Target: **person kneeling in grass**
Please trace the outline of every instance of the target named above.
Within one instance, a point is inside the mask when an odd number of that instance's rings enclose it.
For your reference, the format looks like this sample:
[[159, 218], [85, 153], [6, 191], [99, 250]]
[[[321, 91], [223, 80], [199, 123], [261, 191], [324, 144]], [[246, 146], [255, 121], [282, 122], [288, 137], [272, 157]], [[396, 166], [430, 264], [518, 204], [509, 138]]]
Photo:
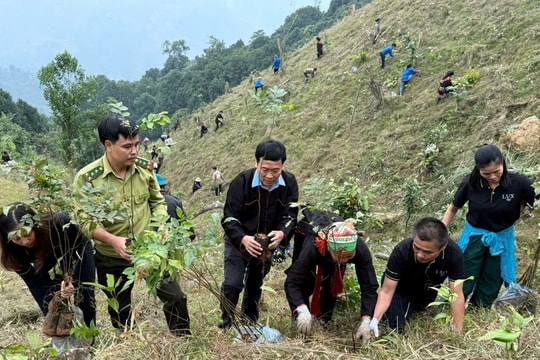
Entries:
[[426, 309], [428, 305], [436, 299], [437, 291], [432, 287], [439, 287], [448, 277], [450, 290], [457, 295], [457, 299], [450, 305], [452, 317], [451, 328], [457, 332], [462, 332], [465, 307], [465, 298], [463, 292], [463, 285], [455, 281], [463, 278], [464, 264], [462, 252], [455, 242], [449, 239], [447, 227], [438, 219], [427, 217], [418, 221], [414, 227], [413, 236], [398, 243], [393, 250], [387, 264], [370, 327], [373, 331], [375, 336], [379, 336], [378, 324], [381, 319], [387, 320], [391, 329], [397, 329], [400, 333], [404, 332], [406, 323], [413, 315]]

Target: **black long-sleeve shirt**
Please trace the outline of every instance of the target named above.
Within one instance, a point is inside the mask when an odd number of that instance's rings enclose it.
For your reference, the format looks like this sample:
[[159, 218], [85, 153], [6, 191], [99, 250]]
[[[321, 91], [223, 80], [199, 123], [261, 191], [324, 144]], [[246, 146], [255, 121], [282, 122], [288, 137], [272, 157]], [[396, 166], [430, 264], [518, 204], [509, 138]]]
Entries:
[[[285, 283], [285, 291], [292, 312], [299, 306], [305, 303], [302, 290], [305, 284], [313, 284], [313, 281], [308, 281], [309, 277], [315, 278], [316, 274], [316, 266], [323, 266], [325, 276], [332, 276], [337, 267], [327, 250], [325, 255], [321, 255], [314, 243], [314, 237], [310, 236], [306, 240], [298, 258], [287, 272], [287, 277]], [[346, 263], [355, 265], [356, 276], [361, 290], [361, 316], [367, 315], [372, 318], [377, 299], [377, 294], [378, 284], [375, 271], [373, 266], [371, 254], [363, 240], [360, 237], [357, 242], [356, 255]]]
[[221, 222], [225, 233], [225, 241], [229, 241], [232, 245], [239, 249], [242, 238], [246, 235], [254, 235], [258, 233], [267, 234], [274, 230], [280, 230], [284, 232], [285, 238], [282, 244], [286, 243], [296, 223], [298, 208], [296, 204], [298, 200], [298, 186], [295, 176], [291, 173], [283, 171], [281, 175], [286, 186], [278, 186], [275, 190], [269, 191], [260, 186], [252, 187], [252, 181], [257, 169], [253, 168], [242, 172], [231, 182], [224, 208], [224, 215]]

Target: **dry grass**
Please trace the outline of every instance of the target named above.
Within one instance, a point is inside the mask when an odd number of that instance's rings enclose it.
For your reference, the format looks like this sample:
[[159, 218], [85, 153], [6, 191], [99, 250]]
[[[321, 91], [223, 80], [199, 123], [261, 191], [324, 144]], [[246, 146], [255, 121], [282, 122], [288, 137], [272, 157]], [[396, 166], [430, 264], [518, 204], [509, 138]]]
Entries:
[[[511, 165], [517, 168], [538, 167], [540, 156], [538, 146], [523, 150], [512, 143], [510, 134], [525, 119], [540, 112], [540, 89], [537, 84], [540, 73], [540, 54], [537, 50], [540, 31], [540, 8], [535, 0], [515, 0], [391, 1], [376, 0], [321, 34], [325, 43], [325, 56], [318, 62], [314, 57], [315, 42], [284, 58], [287, 73], [275, 77], [267, 70], [261, 72], [267, 86], [277, 85], [289, 91], [288, 100], [296, 106], [296, 111], [278, 115], [272, 136], [285, 143], [288, 149], [287, 169], [295, 173], [302, 189], [308, 178], [331, 177], [339, 181], [351, 175], [358, 178], [377, 195], [372, 205], [376, 212], [402, 214], [402, 185], [410, 177], [416, 177], [422, 185], [421, 198], [427, 203], [418, 216], [437, 215], [449, 203], [457, 182], [471, 168], [473, 152], [477, 145], [487, 142], [499, 143], [508, 153]], [[366, 349], [355, 348], [351, 336], [358, 323], [355, 310], [336, 312], [333, 326], [327, 331], [319, 331], [309, 340], [297, 338], [283, 289], [285, 263], [271, 271], [266, 281], [278, 294], [264, 293], [260, 319], [282, 332], [286, 340], [280, 345], [233, 344], [234, 331], [221, 332], [215, 325], [221, 320], [217, 299], [194, 281], [182, 278], [180, 282], [189, 299], [193, 336], [177, 339], [168, 334], [159, 301], [144, 293], [142, 283], [136, 287], [134, 298], [138, 327], [125, 334], [111, 333], [103, 295], [98, 291], [98, 326], [101, 332], [94, 349], [94, 358], [99, 359], [304, 359], [463, 359], [540, 358], [540, 324], [538, 318], [526, 327], [517, 354], [507, 354], [493, 343], [478, 342], [478, 338], [502, 323], [496, 312], [467, 312], [466, 331], [462, 336], [454, 336], [445, 325], [432, 321], [433, 312], [415, 319], [403, 337], [383, 329], [383, 338]], [[215, 199], [210, 190], [212, 166], [218, 165], [229, 181], [240, 171], [254, 165], [254, 147], [266, 136], [270, 115], [257, 106], [247, 93], [255, 78], [250, 78], [186, 120], [172, 136], [176, 144], [162, 171], [174, 190], [189, 195], [193, 178], [200, 176], [205, 187], [194, 195], [184, 197], [184, 208], [195, 211]], [[2, 272], [0, 297], [0, 346], [25, 342], [26, 331], [39, 332], [41, 319], [37, 320], [37, 308], [17, 275]], [[453, 98], [435, 106], [437, 80], [451, 67], [459, 78], [470, 67], [480, 70], [480, 81], [458, 105]], [[371, 252], [389, 252], [396, 242], [409, 235], [404, 216], [396, 216], [381, 229], [368, 230]], [[441, 171], [429, 174], [421, 164], [426, 137], [438, 123], [446, 123], [449, 133], [439, 144]], [[517, 224], [518, 276], [524, 271], [536, 239], [536, 218]], [[406, 34], [416, 41], [417, 49], [413, 64], [422, 74], [410, 82], [403, 97], [391, 98], [390, 91], [397, 91], [397, 80], [411, 56], [403, 45]], [[207, 274], [219, 287], [222, 277], [222, 250], [220, 246], [206, 256]], [[3, 203], [24, 198], [26, 190], [12, 179], [0, 178], [0, 184], [5, 191], [0, 195]], [[224, 127], [199, 139], [199, 129], [193, 120], [197, 114], [210, 126], [218, 110], [224, 110]], [[208, 213], [196, 218], [199, 236], [220, 236]], [[393, 41], [399, 46], [383, 72], [379, 68], [378, 50]], [[385, 101], [379, 110], [368, 86], [372, 78], [384, 85]], [[384, 32], [376, 47], [371, 46], [370, 37], [373, 19], [381, 17]], [[351, 72], [352, 56], [366, 50], [368, 57], [356, 74]], [[318, 76], [306, 83], [301, 71], [308, 66], [317, 66]], [[381, 275], [385, 265], [383, 260], [375, 260], [377, 273]], [[451, 229], [454, 237], [461, 228], [459, 222]], [[534, 289], [539, 292], [538, 271]]]

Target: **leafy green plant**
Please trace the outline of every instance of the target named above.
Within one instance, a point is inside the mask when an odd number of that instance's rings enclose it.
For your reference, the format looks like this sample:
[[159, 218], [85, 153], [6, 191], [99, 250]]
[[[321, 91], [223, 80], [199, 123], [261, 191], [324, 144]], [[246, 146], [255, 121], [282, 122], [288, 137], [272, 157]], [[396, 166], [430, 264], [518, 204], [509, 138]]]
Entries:
[[112, 223], [116, 221], [122, 221], [126, 219], [128, 213], [126, 205], [127, 198], [111, 187], [105, 186], [98, 186], [94, 187], [91, 183], [87, 183], [80, 190], [86, 195], [81, 197], [77, 209], [77, 218], [79, 223], [87, 225], [92, 232], [100, 224], [104, 222]]
[[439, 150], [438, 146], [448, 133], [448, 129], [446, 123], [439, 123], [436, 127], [430, 130], [427, 134], [424, 140], [425, 148], [422, 155], [422, 163], [426, 168], [430, 172], [435, 172], [439, 170], [441, 166], [438, 160]]
[[514, 309], [512, 309], [512, 313], [504, 319], [498, 330], [490, 331], [478, 339], [480, 341], [492, 341], [496, 344], [503, 347], [505, 350], [510, 352], [518, 350], [519, 340], [522, 334], [523, 328], [534, 319], [534, 316], [527, 317], [525, 318]]
[[[93, 286], [106, 292], [112, 294], [112, 297], [107, 299], [107, 303], [109, 307], [118, 313], [120, 311], [119, 307], [119, 303], [116, 297], [118, 295], [116, 292], [116, 288], [120, 283], [123, 279], [119, 279], [116, 283], [112, 274], [106, 274], [107, 285], [103, 285], [97, 282], [83, 283], [86, 285]], [[120, 291], [120, 293], [126, 289], [129, 285], [127, 282]]]
[[27, 344], [18, 343], [4, 347], [0, 353], [0, 357], [3, 359], [18, 360], [36, 360], [48, 355], [48, 357], [55, 357], [59, 355], [55, 348], [49, 347], [51, 339], [43, 341], [39, 335], [34, 332], [28, 332], [26, 335]]
[[411, 217], [425, 207], [426, 203], [421, 196], [421, 185], [416, 178], [408, 178], [404, 183], [402, 188], [404, 193], [403, 197], [402, 202], [406, 215], [406, 226], [408, 226], [408, 223]]
[[88, 339], [89, 340], [99, 335], [99, 331], [96, 327], [93, 319], [88, 327], [84, 322], [75, 321], [72, 328], [70, 332], [70, 334], [78, 338]]
[[162, 219], [154, 219], [151, 227], [159, 227], [158, 231], [148, 231], [142, 236], [136, 236], [130, 248], [132, 255], [131, 259], [133, 266], [128, 268], [124, 272], [127, 276], [130, 283], [144, 278], [147, 291], [156, 296], [156, 290], [163, 281], [168, 281], [186, 268], [190, 267], [194, 259], [201, 257], [210, 249], [216, 246], [218, 240], [213, 237], [191, 241], [190, 237], [191, 233], [190, 229], [195, 225], [191, 220], [180, 212], [181, 219], [171, 219], [164, 225]]
[[254, 90], [249, 90], [251, 97], [255, 99], [259, 106], [263, 107], [264, 111], [272, 114], [272, 115], [268, 124], [268, 137], [271, 137], [272, 131], [275, 125], [276, 117], [282, 113], [283, 109], [287, 109], [290, 111], [294, 111], [295, 109], [294, 105], [290, 103], [285, 103], [283, 99], [287, 94], [287, 90], [277, 87], [279, 86], [275, 86], [263, 91], [258, 91], [256, 94]]
[[473, 68], [469, 68], [463, 78], [464, 81], [467, 87], [471, 87], [475, 85], [480, 79], [480, 72], [477, 70]]
[[357, 308], [361, 305], [361, 293], [360, 288], [356, 279], [352, 276], [347, 276], [343, 279], [344, 291], [345, 297], [339, 297], [336, 304], [336, 308], [342, 311]]
[[368, 55], [369, 54], [365, 51], [361, 51], [359, 54], [351, 56], [351, 60], [352, 60], [354, 66], [359, 66], [363, 63], [367, 61]]
[[433, 172], [440, 168], [441, 164], [437, 160], [439, 152], [439, 149], [435, 143], [429, 143], [425, 148], [422, 163], [428, 170], [428, 171]]
[[[154, 129], [158, 125], [163, 126], [171, 122], [170, 118], [167, 111], [164, 111], [156, 114], [152, 113], [141, 119], [140, 129], [145, 130]], [[108, 104], [110, 112], [119, 116], [120, 118], [125, 119], [129, 117], [130, 115], [129, 109], [121, 102], [113, 102]]]
[[359, 226], [363, 225], [382, 226], [381, 220], [373, 216], [370, 209], [370, 201], [375, 198], [372, 193], [360, 184], [360, 180], [352, 177], [350, 177], [341, 183], [336, 182], [334, 179], [314, 178], [308, 179], [304, 190], [307, 196], [312, 198], [315, 203], [314, 206], [319, 209], [336, 212], [340, 214], [345, 219], [349, 218], [357, 220]]
[[417, 47], [415, 41], [409, 38], [406, 40], [408, 40], [406, 45], [405, 48], [406, 49], [410, 51], [410, 62], [411, 64], [414, 60], [415, 55]]
[[[445, 284], [442, 284], [438, 287], [430, 287], [437, 292], [438, 300], [431, 302], [427, 307], [434, 306], [442, 306], [451, 305], [457, 300], [458, 296], [456, 293], [451, 290], [449, 286]], [[452, 318], [452, 314], [445, 312], [441, 312], [434, 317], [434, 320], [443, 320], [447, 324], [451, 323]], [[459, 279], [454, 282], [456, 287], [457, 286], [462, 284], [466, 281], [474, 279], [475, 277], [471, 276], [465, 279]]]
[[80, 128], [83, 127], [84, 122], [80, 114], [90, 98], [98, 89], [97, 81], [92, 77], [86, 76], [84, 71], [76, 58], [72, 56], [66, 51], [62, 53], [57, 54], [54, 60], [48, 64], [40, 68], [37, 75], [43, 92], [43, 96], [48, 102], [53, 114], [52, 118], [60, 130], [60, 147], [62, 151], [62, 157], [65, 164], [69, 165], [73, 164], [78, 155], [77, 149], [75, 144], [81, 135]]
[[480, 77], [480, 72], [472, 68], [469, 68], [464, 76], [460, 77], [453, 81], [453, 86], [447, 88], [452, 91], [452, 95], [456, 101], [456, 111], [458, 111], [459, 107], [463, 100], [467, 97], [468, 93], [468, 89], [472, 87], [479, 81]]

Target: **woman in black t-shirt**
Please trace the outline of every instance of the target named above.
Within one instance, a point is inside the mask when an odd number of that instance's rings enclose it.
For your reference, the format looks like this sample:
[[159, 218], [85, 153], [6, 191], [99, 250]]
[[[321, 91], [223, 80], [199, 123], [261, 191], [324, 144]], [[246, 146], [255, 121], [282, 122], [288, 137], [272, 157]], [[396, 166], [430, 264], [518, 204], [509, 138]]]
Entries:
[[531, 180], [524, 176], [508, 172], [504, 157], [499, 148], [490, 144], [484, 144], [475, 152], [475, 166], [470, 175], [466, 177], [460, 185], [451, 203], [445, 213], [442, 221], [448, 226], [455, 216], [458, 210], [468, 203], [468, 209], [465, 226], [457, 243], [464, 252], [465, 277], [474, 276], [474, 280], [464, 282], [464, 293], [466, 297], [472, 294], [470, 302], [473, 306], [490, 307], [497, 296], [503, 282], [507, 285], [516, 281], [516, 269], [514, 223], [519, 219], [522, 207], [528, 205], [532, 206], [535, 198], [535, 193]]

